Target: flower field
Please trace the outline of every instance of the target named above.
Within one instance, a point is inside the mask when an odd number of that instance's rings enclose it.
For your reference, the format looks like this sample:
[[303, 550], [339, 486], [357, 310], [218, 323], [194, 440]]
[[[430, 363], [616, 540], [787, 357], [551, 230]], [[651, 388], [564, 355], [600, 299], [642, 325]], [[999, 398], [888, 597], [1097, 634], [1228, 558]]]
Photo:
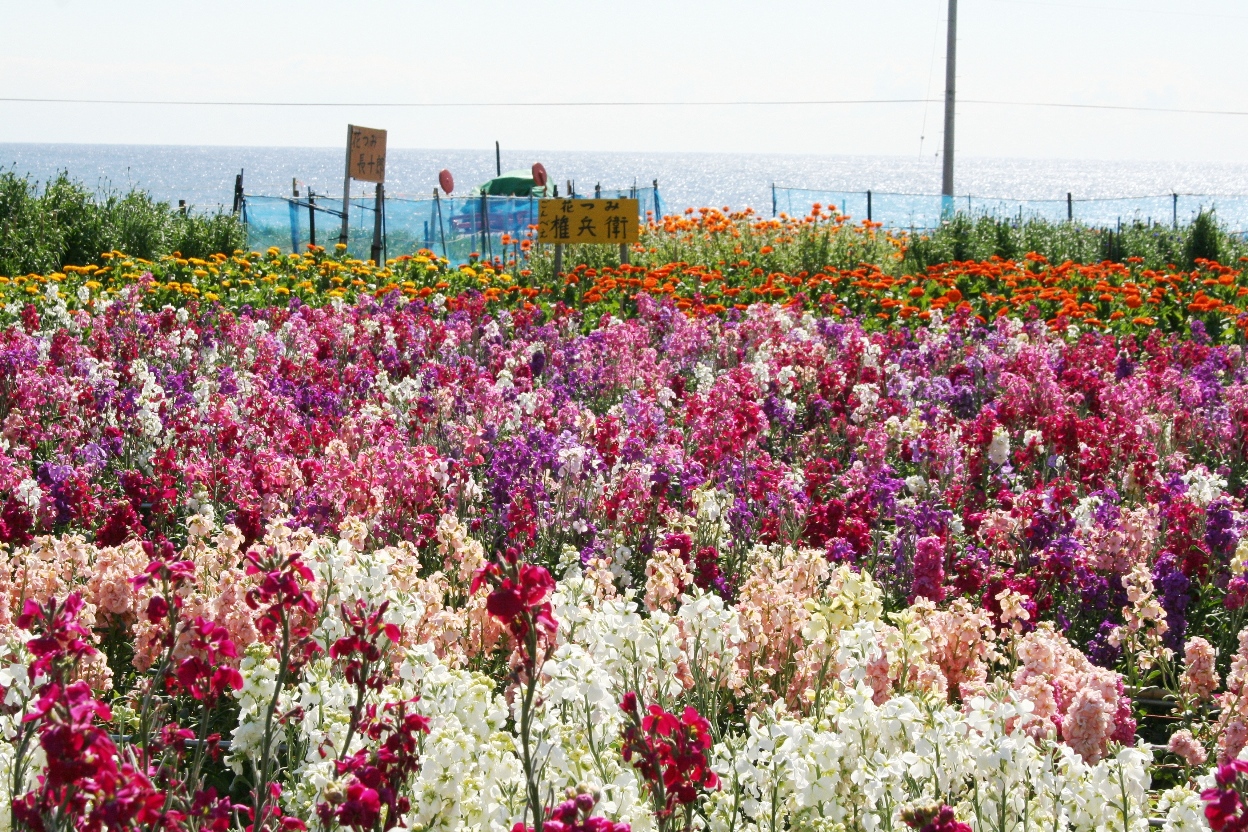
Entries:
[[716, 222], [738, 261], [646, 260], [641, 246], [635, 265], [578, 263], [559, 276], [528, 241], [511, 241], [508, 256], [455, 269], [426, 251], [378, 266], [322, 250], [144, 261], [111, 251], [95, 265], [0, 279], [0, 644], [0, 789], [11, 829], [226, 829], [780, 830], [970, 832], [1244, 829], [1248, 788], [1248, 545], [1244, 500], [1248, 469], [1248, 289], [1238, 264], [1052, 263], [1039, 255], [946, 263], [909, 275], [888, 264], [907, 242], [858, 228], [864, 265], [793, 269], [806, 220], [773, 223], [706, 215], [651, 230], [674, 245]]

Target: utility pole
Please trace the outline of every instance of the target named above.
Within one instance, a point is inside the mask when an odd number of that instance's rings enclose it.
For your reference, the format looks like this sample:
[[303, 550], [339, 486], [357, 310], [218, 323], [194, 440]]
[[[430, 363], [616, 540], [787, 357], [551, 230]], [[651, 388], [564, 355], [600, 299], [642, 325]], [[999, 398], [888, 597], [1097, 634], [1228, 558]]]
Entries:
[[955, 115], [956, 47], [956, 32], [957, 0], [948, 0], [948, 15], [944, 128], [944, 140], [942, 180], [942, 195], [949, 199], [954, 195]]

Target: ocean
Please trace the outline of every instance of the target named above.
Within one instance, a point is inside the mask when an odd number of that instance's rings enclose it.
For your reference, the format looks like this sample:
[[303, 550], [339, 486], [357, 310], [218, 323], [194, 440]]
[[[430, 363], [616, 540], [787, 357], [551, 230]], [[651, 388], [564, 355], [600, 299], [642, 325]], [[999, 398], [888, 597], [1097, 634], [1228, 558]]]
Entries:
[[[940, 169], [935, 158], [870, 156], [680, 153], [623, 153], [515, 150], [502, 148], [502, 170], [527, 169], [540, 160], [562, 193], [571, 179], [578, 193], [591, 193], [595, 184], [614, 189], [657, 182], [666, 210], [706, 206], [755, 209], [769, 216], [772, 205], [772, 186], [815, 190], [921, 194], [939, 193]], [[182, 199], [198, 211], [231, 205], [235, 175], [243, 170], [246, 193], [289, 197], [295, 178], [304, 194], [309, 186], [319, 194], [341, 196], [343, 151], [337, 148], [0, 143], [0, 167], [43, 180], [61, 170], [101, 190], [139, 187], [175, 204]], [[984, 198], [1065, 200], [1069, 192], [1076, 200], [1184, 194], [1248, 195], [1248, 163], [1164, 162], [964, 157], [958, 161], [956, 192]], [[387, 193], [391, 196], [430, 196], [444, 167], [453, 173], [457, 196], [495, 174], [494, 147], [473, 150], [391, 149], [387, 161]], [[364, 195], [366, 184], [356, 182], [352, 192]]]

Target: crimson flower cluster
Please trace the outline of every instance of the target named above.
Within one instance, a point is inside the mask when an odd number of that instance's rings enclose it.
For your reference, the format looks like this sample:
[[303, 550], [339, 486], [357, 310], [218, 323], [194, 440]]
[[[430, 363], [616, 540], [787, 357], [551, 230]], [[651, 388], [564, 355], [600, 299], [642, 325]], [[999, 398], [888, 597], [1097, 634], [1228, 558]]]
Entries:
[[656, 801], [656, 813], [661, 821], [674, 815], [677, 810], [696, 801], [701, 791], [710, 791], [719, 788], [719, 777], [709, 764], [708, 753], [713, 744], [710, 723], [694, 708], [688, 705], [679, 717], [668, 712], [657, 704], [652, 704], [642, 713], [636, 693], [630, 691], [623, 697], [620, 707], [627, 717], [623, 733], [623, 757], [635, 767], [649, 784]]
[[383, 636], [395, 643], [400, 642], [401, 634], [397, 625], [384, 622], [383, 617], [389, 605], [388, 601], [371, 610], [363, 600], [358, 600], [354, 606], [343, 604], [341, 608], [342, 620], [349, 630], [349, 634], [338, 639], [331, 646], [329, 652], [332, 659], [344, 661], [345, 679], [352, 685], [360, 685], [378, 691], [384, 683], [383, 677], [369, 671], [381, 660], [383, 654], [381, 640]]
[[[314, 581], [314, 575], [309, 567], [301, 561], [301, 553], [294, 553], [281, 560], [271, 555], [263, 559], [255, 552], [247, 552], [245, 571], [247, 575], [262, 575], [259, 585], [248, 592], [245, 600], [252, 610], [263, 610], [257, 621], [257, 628], [265, 637], [272, 638], [281, 629], [283, 620], [288, 620], [291, 628], [290, 635], [292, 641], [306, 639], [311, 633], [319, 605], [306, 586]], [[290, 616], [295, 611], [303, 612], [304, 616]]]
[[190, 639], [188, 644], [192, 654], [179, 663], [169, 685], [172, 693], [184, 692], [209, 705], [216, 703], [227, 691], [237, 691], [243, 687], [243, 678], [237, 669], [221, 660], [238, 658], [238, 650], [225, 627], [198, 615], [189, 626]]
[[938, 806], [934, 805], [903, 811], [902, 818], [906, 825], [921, 832], [972, 832], [971, 825], [957, 820], [954, 809], [947, 805], [943, 804]]
[[551, 612], [551, 604], [547, 599], [554, 587], [554, 580], [547, 569], [539, 565], [519, 562], [519, 554], [514, 547], [507, 547], [500, 561], [492, 562], [477, 572], [471, 585], [470, 593], [474, 594], [485, 584], [493, 588], [487, 599], [487, 611], [506, 626], [519, 645], [523, 644], [532, 627], [552, 637], [558, 626]]
[[429, 732], [429, 721], [416, 710], [417, 697], [395, 703], [389, 703], [380, 709], [375, 705], [369, 705], [360, 726], [361, 733], [371, 741], [367, 747], [336, 762], [338, 776], [346, 778], [345, 790], [327, 793], [327, 800], [317, 805], [317, 814], [325, 826], [334, 823], [355, 830], [391, 829], [399, 824], [403, 814], [410, 810], [410, 799], [402, 794], [404, 785], [420, 766], [420, 735]]
[[[621, 822], [614, 822], [606, 818], [592, 814], [597, 801], [593, 795], [586, 793], [580, 793], [558, 805], [547, 808], [545, 821], [543, 827], [543, 832], [631, 832], [631, 825]], [[533, 827], [517, 822], [512, 828], [511, 832], [533, 832]]]
[[[150, 560], [143, 572], [130, 580], [134, 587], [139, 589], [150, 584], [160, 584], [162, 592], [151, 597], [145, 610], [145, 616], [151, 624], [159, 624], [167, 620], [171, 610], [180, 611], [183, 601], [177, 589], [195, 580], [195, 566], [192, 561], [178, 559], [173, 544], [163, 539], [156, 544], [149, 541], [143, 541], [143, 547]], [[172, 628], [166, 633], [166, 639], [172, 639], [174, 635]]]
[[1248, 780], [1241, 775], [1248, 774], [1248, 760], [1233, 759], [1219, 766], [1215, 776], [1215, 786], [1202, 792], [1201, 797], [1206, 802], [1205, 815], [1214, 832], [1243, 832], [1248, 829], [1248, 810], [1245, 806], [1244, 792], [1248, 785]]
[[12, 800], [14, 818], [29, 829], [41, 832], [50, 828], [71, 828], [89, 831], [160, 825], [165, 798], [144, 773], [130, 763], [122, 763], [117, 748], [101, 724], [112, 720], [111, 709], [94, 697], [86, 680], [66, 681], [75, 663], [97, 652], [84, 640], [89, 634], [77, 619], [84, 603], [75, 593], [59, 604], [52, 599], [45, 607], [28, 600], [17, 623], [36, 634], [26, 645], [36, 657], [31, 670], [48, 678], [38, 692], [38, 699], [23, 720], [37, 725], [39, 741], [48, 761], [33, 790]]

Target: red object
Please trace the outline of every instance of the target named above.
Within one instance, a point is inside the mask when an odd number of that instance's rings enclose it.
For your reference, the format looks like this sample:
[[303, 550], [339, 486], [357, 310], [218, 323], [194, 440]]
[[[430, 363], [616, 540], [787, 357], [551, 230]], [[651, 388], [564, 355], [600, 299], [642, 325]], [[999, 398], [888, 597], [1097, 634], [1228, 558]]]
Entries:
[[543, 165], [539, 162], [534, 164], [532, 167], [532, 176], [535, 186], [540, 187], [544, 187], [547, 182], [547, 173]]
[[444, 168], [439, 174], [439, 183], [444, 192], [449, 195], [453, 192], [454, 186], [454, 180], [450, 171]]

